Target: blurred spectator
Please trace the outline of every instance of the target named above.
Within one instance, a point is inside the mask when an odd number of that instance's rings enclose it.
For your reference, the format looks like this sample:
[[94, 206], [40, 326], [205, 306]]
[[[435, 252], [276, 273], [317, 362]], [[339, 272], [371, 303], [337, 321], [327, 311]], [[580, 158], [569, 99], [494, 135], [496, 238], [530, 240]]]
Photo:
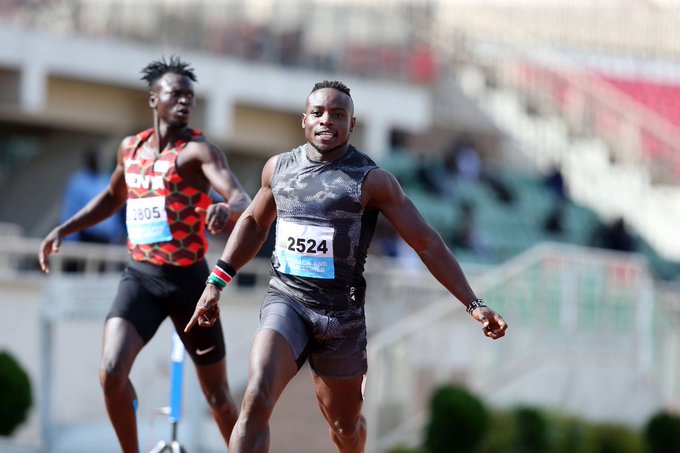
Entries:
[[417, 181], [422, 188], [429, 193], [441, 197], [449, 197], [453, 195], [453, 187], [450, 181], [454, 176], [447, 171], [444, 165], [435, 158], [427, 157], [420, 155], [415, 174]]
[[455, 144], [451, 152], [454, 162], [456, 174], [461, 178], [472, 181], [478, 181], [481, 177], [483, 173], [483, 162], [473, 142], [469, 137], [463, 136]]
[[499, 201], [506, 204], [510, 204], [514, 203], [515, 199], [515, 193], [511, 189], [506, 182], [496, 175], [490, 172], [484, 172], [482, 181], [487, 184], [494, 194]]
[[398, 257], [399, 253], [399, 248], [398, 244], [399, 236], [391, 225], [381, 216], [380, 216], [377, 223], [372, 247], [371, 248], [371, 252], [376, 255], [394, 258]]
[[450, 242], [454, 248], [458, 248], [471, 251], [479, 255], [488, 255], [489, 250], [489, 246], [484, 236], [478, 229], [476, 224], [475, 211], [474, 205], [470, 202], [465, 200], [460, 203], [458, 221], [450, 238]]
[[629, 231], [623, 218], [619, 217], [609, 224], [602, 224], [595, 229], [591, 238], [591, 245], [612, 250], [630, 252], [636, 251], [639, 249], [635, 236]]
[[544, 232], [554, 236], [560, 236], [565, 233], [564, 219], [565, 211], [565, 205], [563, 201], [557, 201], [552, 208], [548, 214], [544, 222], [543, 227]]
[[424, 265], [417, 254], [399, 235], [393, 227], [383, 216], [379, 216], [370, 249], [371, 254], [377, 256], [393, 258], [395, 264], [401, 268], [411, 270], [420, 270], [424, 269]]
[[394, 128], [389, 131], [389, 144], [391, 152], [409, 152], [408, 135], [407, 133], [399, 129]]
[[[62, 223], [81, 209], [93, 198], [107, 187], [109, 183], [108, 175], [100, 171], [98, 150], [92, 146], [83, 151], [82, 160], [82, 168], [76, 171], [68, 180], [63, 198], [60, 220]], [[76, 241], [96, 243], [125, 244], [126, 238], [126, 231], [124, 213], [126, 212], [122, 209], [119, 213], [87, 229], [71, 235], [65, 238], [66, 241]]]
[[557, 199], [563, 200], [568, 198], [568, 193], [563, 175], [559, 166], [555, 165], [552, 169], [549, 175], [545, 178], [544, 182], [546, 186]]

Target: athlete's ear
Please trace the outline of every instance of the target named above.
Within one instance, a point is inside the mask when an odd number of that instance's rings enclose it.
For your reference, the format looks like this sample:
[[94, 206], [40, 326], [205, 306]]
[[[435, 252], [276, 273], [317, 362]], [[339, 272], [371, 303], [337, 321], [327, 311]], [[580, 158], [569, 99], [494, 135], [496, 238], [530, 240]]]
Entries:
[[306, 113], [302, 113], [302, 116], [301, 125], [303, 129], [305, 128], [306, 118]]
[[155, 92], [153, 91], [149, 91], [149, 98], [148, 102], [151, 109], [152, 107], [152, 109], [156, 107], [158, 103], [158, 98]]
[[352, 117], [350, 124], [349, 132], [352, 133], [355, 125], [356, 119], [355, 117]]

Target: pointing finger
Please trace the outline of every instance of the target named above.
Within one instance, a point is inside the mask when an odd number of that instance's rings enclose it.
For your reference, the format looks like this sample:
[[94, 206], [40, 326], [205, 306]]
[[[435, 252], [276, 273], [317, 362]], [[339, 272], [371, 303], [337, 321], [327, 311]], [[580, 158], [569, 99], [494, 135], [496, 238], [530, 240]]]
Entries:
[[190, 320], [186, 326], [184, 330], [185, 333], [189, 332], [198, 321], [201, 315], [201, 308], [197, 307], [194, 312], [191, 319]]

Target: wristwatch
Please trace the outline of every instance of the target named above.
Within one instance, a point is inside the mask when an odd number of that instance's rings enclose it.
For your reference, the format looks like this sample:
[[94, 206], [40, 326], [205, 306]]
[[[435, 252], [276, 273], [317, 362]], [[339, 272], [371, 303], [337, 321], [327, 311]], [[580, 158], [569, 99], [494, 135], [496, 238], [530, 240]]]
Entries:
[[469, 303], [466, 308], [466, 313], [470, 314], [477, 308], [483, 307], [487, 307], [483, 299], [479, 298], [478, 298]]

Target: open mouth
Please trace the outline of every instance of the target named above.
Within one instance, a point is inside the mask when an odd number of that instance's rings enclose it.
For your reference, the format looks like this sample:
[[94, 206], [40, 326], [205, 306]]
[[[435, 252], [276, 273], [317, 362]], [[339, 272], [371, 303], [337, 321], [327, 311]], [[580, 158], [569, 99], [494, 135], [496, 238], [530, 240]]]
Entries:
[[334, 137], [335, 135], [333, 132], [329, 131], [321, 131], [314, 134], [317, 136], [326, 139], [330, 139]]

